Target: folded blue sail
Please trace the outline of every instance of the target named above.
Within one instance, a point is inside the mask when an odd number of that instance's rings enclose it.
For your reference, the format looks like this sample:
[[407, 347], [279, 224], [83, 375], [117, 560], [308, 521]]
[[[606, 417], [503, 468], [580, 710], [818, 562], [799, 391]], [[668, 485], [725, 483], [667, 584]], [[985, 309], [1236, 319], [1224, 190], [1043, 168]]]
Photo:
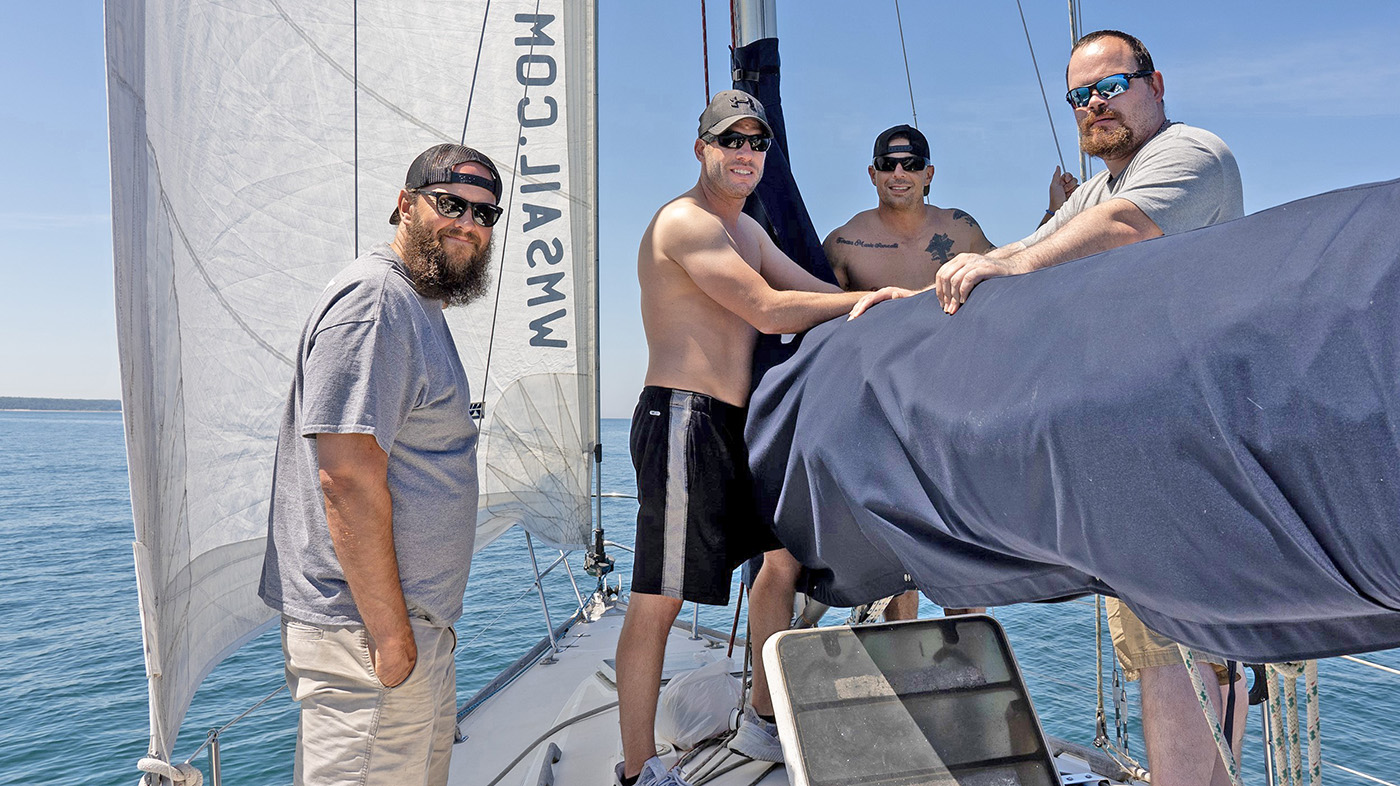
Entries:
[[1030, 274], [982, 282], [955, 316], [944, 315], [932, 293], [880, 305], [855, 321], [834, 320], [810, 332], [793, 358], [767, 373], [752, 398], [748, 434], [756, 483], [784, 542], [811, 571], [811, 594], [836, 606], [866, 602], [904, 589], [906, 572], [933, 600], [946, 606], [1002, 605], [1099, 591], [1122, 596], [1150, 627], [1196, 648], [1250, 661], [1311, 658], [1400, 645], [1400, 180], [1314, 196], [1219, 226], [1130, 246]]

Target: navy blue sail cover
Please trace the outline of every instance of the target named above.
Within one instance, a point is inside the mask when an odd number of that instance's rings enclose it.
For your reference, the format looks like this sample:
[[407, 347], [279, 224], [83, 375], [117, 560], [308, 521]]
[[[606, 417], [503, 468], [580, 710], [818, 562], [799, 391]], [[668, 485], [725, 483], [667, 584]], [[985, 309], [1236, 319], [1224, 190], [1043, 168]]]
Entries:
[[834, 320], [810, 331], [793, 358], [768, 372], [753, 395], [747, 434], [755, 480], [783, 543], [810, 569], [811, 595], [834, 605], [854, 605], [903, 590], [906, 573], [932, 600], [945, 606], [992, 606], [1101, 592], [1121, 596], [1151, 628], [1193, 647], [1251, 662], [1318, 657], [1400, 646], [1400, 236], [1400, 180], [1318, 195], [1219, 226], [1137, 244], [1029, 274], [983, 282], [955, 316], [944, 315], [933, 293], [882, 304], [855, 321]]

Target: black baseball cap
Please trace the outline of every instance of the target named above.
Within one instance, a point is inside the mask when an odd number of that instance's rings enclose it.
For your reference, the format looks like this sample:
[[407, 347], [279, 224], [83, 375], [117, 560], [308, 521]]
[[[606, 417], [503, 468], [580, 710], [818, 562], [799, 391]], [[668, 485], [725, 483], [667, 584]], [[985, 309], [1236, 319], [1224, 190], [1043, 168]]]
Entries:
[[[893, 153], [907, 152], [926, 161], [930, 160], [930, 149], [926, 138], [918, 129], [906, 124], [901, 124], [890, 128], [880, 133], [874, 144], [873, 159]], [[909, 140], [909, 144], [897, 145], [891, 145], [890, 141], [894, 138], [903, 136]]]
[[753, 118], [761, 125], [764, 133], [770, 137], [774, 135], [767, 120], [764, 108], [757, 98], [741, 90], [731, 89], [719, 92], [712, 99], [699, 118], [698, 136], [708, 142], [707, 136], [711, 138], [727, 130], [736, 123], [745, 118]]
[[[495, 165], [487, 156], [472, 148], [457, 144], [443, 143], [427, 149], [414, 160], [407, 172], [404, 189], [413, 190], [440, 183], [463, 183], [480, 187], [491, 191], [498, 204], [502, 191], [501, 178]], [[471, 162], [480, 163], [492, 174], [490, 179], [474, 174], [453, 172], [453, 168], [461, 164]], [[389, 223], [394, 226], [400, 223], [401, 217], [397, 206], [390, 216]]]

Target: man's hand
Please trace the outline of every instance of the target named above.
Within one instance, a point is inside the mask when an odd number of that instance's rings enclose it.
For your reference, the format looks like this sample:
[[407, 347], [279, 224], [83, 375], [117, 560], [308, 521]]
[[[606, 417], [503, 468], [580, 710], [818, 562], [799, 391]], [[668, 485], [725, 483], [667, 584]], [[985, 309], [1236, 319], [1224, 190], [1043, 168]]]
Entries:
[[945, 312], [951, 315], [964, 303], [974, 287], [984, 279], [1029, 272], [1014, 262], [1014, 257], [999, 259], [980, 254], [962, 253], [943, 264], [938, 270], [933, 287]]
[[871, 292], [862, 297], [852, 308], [848, 316], [848, 321], [856, 318], [876, 304], [888, 300], [904, 298], [919, 294], [928, 289], [914, 291], [898, 287], [884, 287], [884, 288]]
[[392, 688], [404, 682], [411, 674], [416, 664], [416, 643], [410, 627], [406, 636], [400, 634], [383, 641], [375, 639], [371, 634], [369, 641], [371, 660], [376, 676], [385, 687]]
[[1068, 172], [1062, 172], [1061, 168], [1057, 165], [1049, 187], [1049, 212], [1058, 211], [1072, 193], [1077, 189], [1079, 182], [1075, 176]]

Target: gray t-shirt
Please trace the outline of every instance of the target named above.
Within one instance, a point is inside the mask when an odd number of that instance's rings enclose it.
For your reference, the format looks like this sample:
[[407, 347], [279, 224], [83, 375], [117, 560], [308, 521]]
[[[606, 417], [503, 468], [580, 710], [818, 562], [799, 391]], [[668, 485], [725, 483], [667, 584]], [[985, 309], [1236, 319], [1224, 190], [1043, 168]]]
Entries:
[[401, 261], [387, 244], [373, 248], [336, 276], [323, 292], [303, 332], [293, 382], [278, 437], [266, 555], [259, 594], [270, 607], [286, 615], [313, 624], [363, 624], [330, 540], [319, 476], [316, 434], [371, 434], [388, 456], [388, 482], [392, 499], [394, 543], [404, 595], [411, 613], [445, 627], [459, 618], [474, 542], [478, 496], [476, 461], [478, 430], [471, 417], [468, 383], [439, 301], [418, 296]]
[[1079, 187], [1049, 221], [1021, 242], [1029, 247], [1048, 237], [1081, 211], [1115, 198], [1127, 199], [1155, 222], [1166, 236], [1238, 218], [1244, 215], [1241, 177], [1234, 156], [1222, 140], [1210, 132], [1180, 123], [1172, 123], [1143, 145], [1118, 177], [1110, 178], [1107, 169], [1095, 175]]

